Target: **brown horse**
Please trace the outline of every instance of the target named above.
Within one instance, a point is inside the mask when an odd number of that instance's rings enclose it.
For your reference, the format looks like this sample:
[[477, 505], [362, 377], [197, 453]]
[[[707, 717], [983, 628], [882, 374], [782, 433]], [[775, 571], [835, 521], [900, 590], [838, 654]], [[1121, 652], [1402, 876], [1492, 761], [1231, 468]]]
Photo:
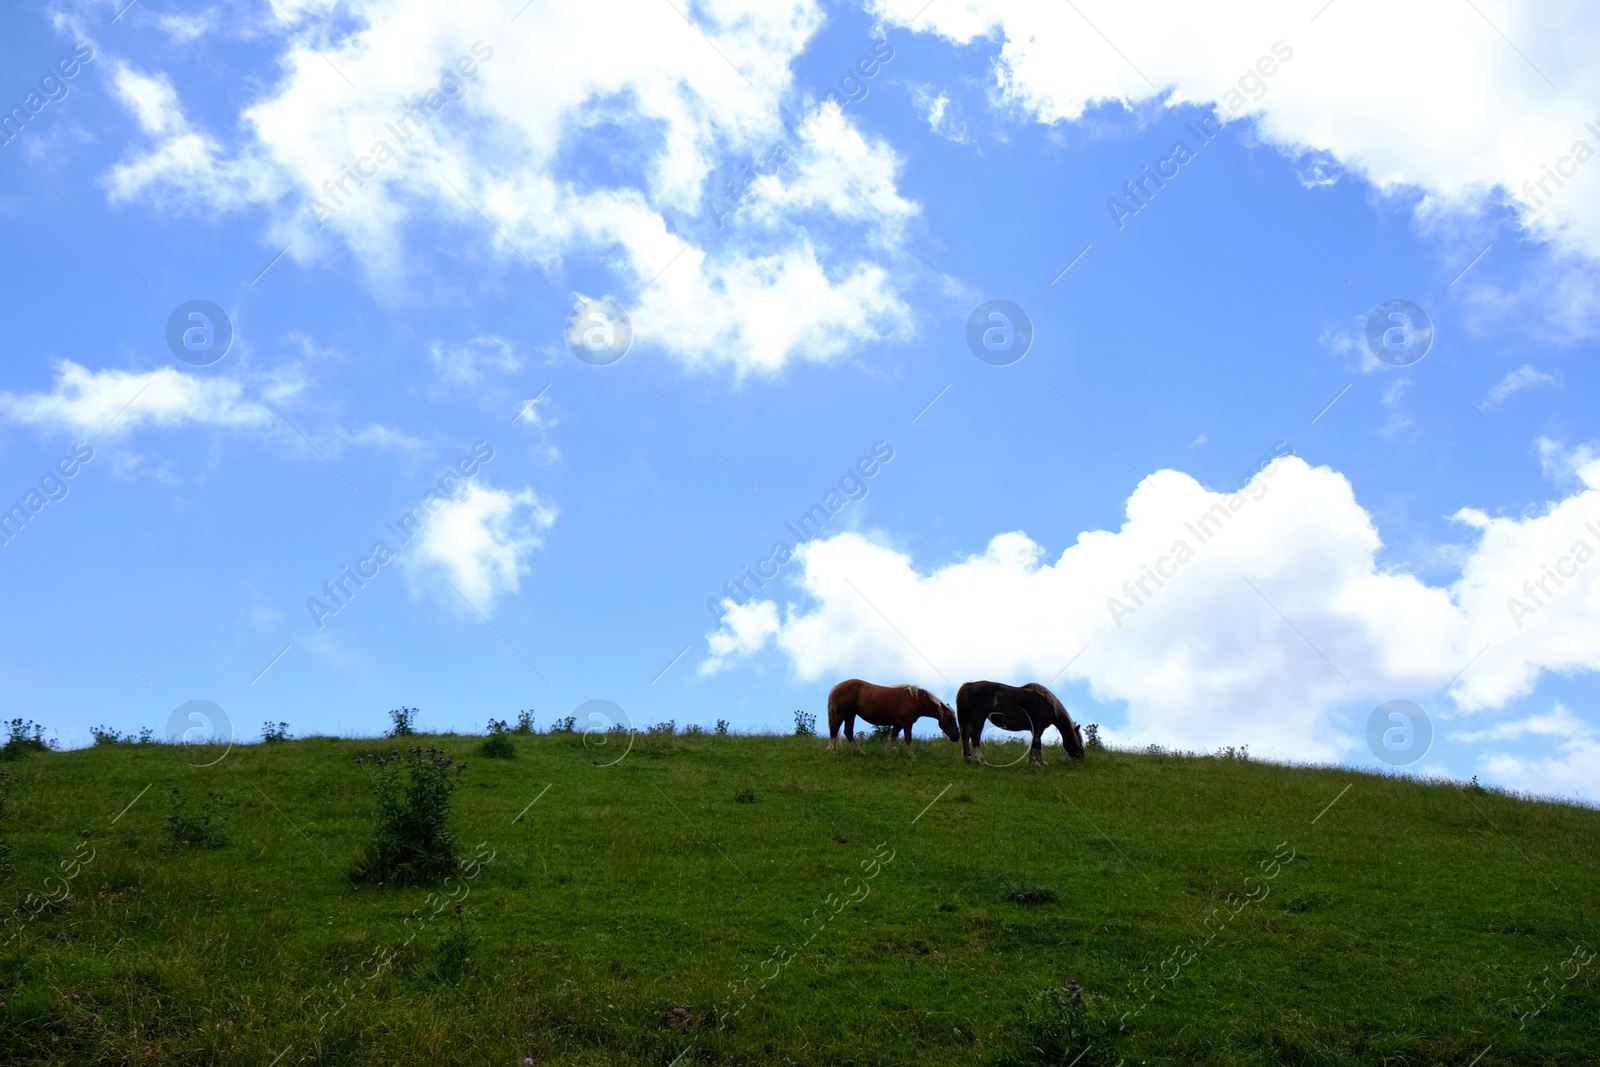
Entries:
[[985, 723], [989, 722], [1001, 729], [1031, 732], [1030, 762], [1043, 767], [1041, 735], [1050, 726], [1055, 726], [1060, 734], [1063, 746], [1072, 758], [1081, 760], [1084, 756], [1084, 746], [1080, 730], [1061, 703], [1049, 689], [1037, 682], [1018, 687], [990, 681], [964, 683], [957, 692], [957, 704], [964, 755], [968, 762], [982, 763], [981, 734]]
[[934, 717], [949, 740], [955, 741], [961, 738], [955, 713], [951, 707], [924, 689], [913, 685], [881, 686], [858, 679], [850, 679], [833, 686], [828, 697], [829, 751], [837, 750], [841, 725], [846, 739], [857, 752], [862, 751], [854, 738], [854, 722], [858, 716], [870, 725], [891, 727], [890, 743], [900, 731], [904, 732], [907, 753], [911, 754], [911, 734], [913, 722], [922, 717]]

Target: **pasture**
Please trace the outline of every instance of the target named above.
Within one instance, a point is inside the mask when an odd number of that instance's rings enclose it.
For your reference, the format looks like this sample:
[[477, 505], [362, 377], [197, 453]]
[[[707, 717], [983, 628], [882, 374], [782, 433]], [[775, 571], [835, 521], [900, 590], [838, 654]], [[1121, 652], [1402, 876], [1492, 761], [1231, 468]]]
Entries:
[[[1224, 758], [1092, 750], [1081, 764], [1048, 747], [1048, 768], [963, 766], [959, 743], [918, 739], [913, 761], [864, 740], [865, 754], [824, 752], [824, 738], [659, 734], [638, 734], [623, 759], [575, 734], [512, 735], [514, 760], [474, 756], [481, 738], [311, 739], [235, 747], [210, 768], [188, 766], [196, 750], [135, 743], [26, 755], [0, 766], [17, 778], [0, 830], [13, 870], [1, 875], [0, 1058], [9, 1064], [651, 1064], [1137, 1064], [1572, 1064], [1600, 1062], [1600, 963], [1582, 957], [1600, 946], [1600, 812], [1452, 785]], [[370, 768], [354, 758], [406, 743], [436, 744], [470, 764], [454, 797], [453, 828], [469, 872], [442, 890], [372, 885], [353, 876], [374, 823]], [[993, 736], [984, 749], [993, 765], [1024, 754]], [[208, 791], [220, 795], [198, 837], [169, 829], [199, 824]], [[29, 893], [60, 896], [33, 915]]]

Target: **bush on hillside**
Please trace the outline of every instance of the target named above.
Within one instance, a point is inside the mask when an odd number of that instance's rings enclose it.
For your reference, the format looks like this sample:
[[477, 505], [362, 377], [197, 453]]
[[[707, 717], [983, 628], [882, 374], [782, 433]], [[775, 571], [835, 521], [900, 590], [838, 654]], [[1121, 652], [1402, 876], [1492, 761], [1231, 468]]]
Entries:
[[223, 797], [208, 790], [205, 800], [197, 813], [188, 811], [188, 800], [178, 788], [173, 788], [169, 801], [169, 812], [162, 831], [166, 847], [173, 849], [188, 847], [215, 849], [223, 847], [227, 842], [223, 826], [228, 817], [217, 812], [217, 806]]
[[273, 723], [269, 721], [263, 724], [262, 733], [264, 743], [275, 744], [284, 742], [290, 739], [286, 722]]
[[488, 735], [478, 747], [477, 752], [481, 757], [497, 759], [514, 759], [517, 754], [515, 746], [510, 737], [508, 726], [505, 720], [490, 719], [488, 723]]
[[0, 746], [0, 759], [15, 760], [27, 753], [48, 751], [54, 748], [57, 743], [44, 740], [42, 736], [43, 726], [28, 720], [14, 718], [7, 723], [8, 738], [4, 746]]
[[515, 733], [526, 735], [535, 733], [534, 720], [533, 716], [530, 710], [523, 710], [518, 713], [517, 723], [514, 729]]
[[816, 737], [816, 715], [797, 709], [794, 713], [794, 736], [801, 737]]
[[412, 736], [416, 733], [415, 720], [418, 713], [418, 709], [403, 706], [398, 709], [391, 709], [388, 713], [391, 719], [392, 725], [389, 736], [394, 737]]
[[357, 872], [364, 880], [405, 886], [435, 884], [461, 867], [449, 825], [452, 799], [459, 777], [466, 772], [467, 764], [457, 763], [437, 747], [412, 746], [404, 757], [396, 748], [387, 757], [370, 754], [356, 757], [358, 764], [371, 766], [376, 777], [372, 789], [377, 798], [376, 824]]

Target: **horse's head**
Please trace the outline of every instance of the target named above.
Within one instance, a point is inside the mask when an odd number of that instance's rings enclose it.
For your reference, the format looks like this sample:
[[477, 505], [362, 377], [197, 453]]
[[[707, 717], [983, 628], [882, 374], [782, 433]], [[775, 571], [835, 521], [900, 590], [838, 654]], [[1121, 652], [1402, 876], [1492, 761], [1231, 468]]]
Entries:
[[937, 719], [940, 727], [948, 739], [953, 742], [958, 741], [961, 737], [955, 712], [950, 706], [938, 698], [933, 696], [934, 702], [937, 706]]
[[1057, 697], [1046, 687], [1037, 683], [1030, 683], [1022, 687], [1047, 698], [1052, 708], [1054, 724], [1061, 736], [1063, 747], [1072, 759], [1083, 760], [1085, 753], [1085, 747], [1080, 729]]
[[1084, 759], [1085, 753], [1085, 747], [1081, 731], [1077, 724], [1063, 711], [1057, 723], [1058, 730], [1061, 734], [1064, 747], [1071, 758], [1078, 760]]

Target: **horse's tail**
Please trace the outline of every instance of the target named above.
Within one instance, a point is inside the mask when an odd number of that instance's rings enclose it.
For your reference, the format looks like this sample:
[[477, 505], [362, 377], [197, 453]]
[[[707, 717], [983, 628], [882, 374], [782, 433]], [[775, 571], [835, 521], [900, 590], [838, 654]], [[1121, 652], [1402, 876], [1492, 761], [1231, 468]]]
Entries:
[[830, 690], [827, 703], [829, 734], [830, 738], [837, 737], [840, 727], [849, 715], [857, 707], [861, 682], [857, 679], [849, 679], [837, 684]]

